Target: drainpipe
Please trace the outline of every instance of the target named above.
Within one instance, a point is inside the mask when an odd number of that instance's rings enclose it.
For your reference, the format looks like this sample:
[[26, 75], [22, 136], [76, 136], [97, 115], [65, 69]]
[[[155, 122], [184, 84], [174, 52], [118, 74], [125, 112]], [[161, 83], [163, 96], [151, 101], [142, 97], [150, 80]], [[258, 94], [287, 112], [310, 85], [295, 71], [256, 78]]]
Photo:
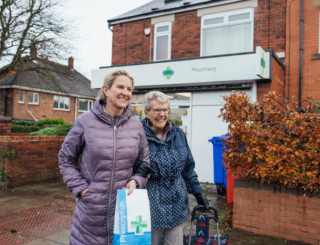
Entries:
[[5, 89], [5, 93], [4, 104], [4, 114], [2, 115], [6, 116], [7, 104], [7, 97], [8, 89]]
[[[77, 115], [77, 97], [75, 97], [75, 117], [74, 121], [76, 121]], [[79, 98], [79, 97], [78, 96], [78, 98]]]
[[300, 109], [302, 105], [301, 101], [302, 99], [302, 76], [303, 56], [303, 0], [301, 0], [300, 5], [300, 63], [299, 80], [299, 105]]
[[27, 111], [32, 117], [35, 121], [37, 121], [39, 120], [35, 118], [32, 113], [28, 110]]

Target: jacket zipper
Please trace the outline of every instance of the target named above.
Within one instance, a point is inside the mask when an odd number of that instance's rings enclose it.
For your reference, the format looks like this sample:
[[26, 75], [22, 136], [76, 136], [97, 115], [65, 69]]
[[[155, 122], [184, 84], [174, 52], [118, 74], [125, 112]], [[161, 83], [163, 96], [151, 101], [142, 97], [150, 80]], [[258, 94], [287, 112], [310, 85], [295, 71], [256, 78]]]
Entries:
[[[107, 225], [107, 229], [108, 245], [112, 245], [110, 243], [110, 236], [109, 232], [110, 228], [110, 220], [109, 215], [110, 217], [111, 200], [112, 192], [113, 182], [114, 166], [115, 162], [116, 144], [116, 128], [118, 120], [118, 117], [116, 123], [114, 126], [114, 153], [113, 157], [112, 174], [110, 184], [109, 204], [108, 208]], [[112, 120], [112, 125], [113, 123], [113, 118]]]

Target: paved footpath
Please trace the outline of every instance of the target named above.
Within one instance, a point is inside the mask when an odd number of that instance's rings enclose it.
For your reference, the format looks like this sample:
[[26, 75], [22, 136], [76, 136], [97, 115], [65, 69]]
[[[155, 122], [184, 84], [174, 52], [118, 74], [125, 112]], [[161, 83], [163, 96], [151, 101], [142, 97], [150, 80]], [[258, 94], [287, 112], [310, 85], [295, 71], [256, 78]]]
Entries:
[[[12, 190], [0, 190], [0, 245], [18, 245], [22, 244], [29, 245], [56, 245], [69, 244], [69, 238], [70, 230], [75, 204], [73, 195], [69, 192], [61, 181], [19, 187]], [[236, 230], [229, 231], [228, 233], [224, 233], [223, 229], [219, 229], [222, 235], [229, 234], [230, 238], [230, 245], [240, 244], [245, 245], [301, 245], [304, 243], [286, 241], [282, 239], [277, 239]], [[214, 189], [214, 186], [210, 184], [202, 184], [210, 204], [217, 207], [219, 212], [219, 216], [225, 212], [224, 204], [225, 198], [218, 197]], [[189, 194], [189, 201], [191, 209], [197, 205], [195, 198]], [[190, 225], [190, 220], [184, 223], [184, 233], [189, 233]], [[210, 234], [216, 234], [214, 221], [210, 225]], [[192, 233], [195, 234], [195, 225]]]

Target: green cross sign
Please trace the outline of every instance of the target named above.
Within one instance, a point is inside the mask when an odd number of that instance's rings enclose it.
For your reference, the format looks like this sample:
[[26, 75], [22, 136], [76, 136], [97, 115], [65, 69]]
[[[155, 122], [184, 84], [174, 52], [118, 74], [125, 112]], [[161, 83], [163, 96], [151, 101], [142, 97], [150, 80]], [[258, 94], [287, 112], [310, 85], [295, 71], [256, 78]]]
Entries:
[[142, 228], [147, 228], [147, 223], [146, 221], [142, 221], [142, 216], [136, 216], [136, 221], [132, 221], [131, 223], [131, 227], [134, 228], [136, 228], [136, 234], [141, 234], [143, 233]]
[[262, 76], [264, 73], [265, 65], [265, 61], [264, 56], [265, 52], [262, 52], [261, 64], [262, 70]]
[[174, 71], [173, 73], [173, 69], [172, 71], [171, 69], [168, 65], [165, 71], [163, 71], [163, 75], [165, 75], [167, 79], [170, 79], [170, 76], [173, 75]]

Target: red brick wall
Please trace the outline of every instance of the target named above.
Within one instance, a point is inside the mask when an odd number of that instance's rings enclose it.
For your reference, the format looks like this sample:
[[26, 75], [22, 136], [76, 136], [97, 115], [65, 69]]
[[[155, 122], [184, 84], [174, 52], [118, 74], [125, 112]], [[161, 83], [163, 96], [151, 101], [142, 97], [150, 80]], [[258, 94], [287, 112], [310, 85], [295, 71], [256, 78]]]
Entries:
[[180, 13], [175, 14], [175, 20], [172, 24], [172, 39], [171, 46], [172, 51], [171, 54], [171, 59], [192, 58], [196, 57], [200, 57], [200, 43], [201, 21], [201, 17], [197, 17], [197, 10]]
[[[149, 62], [150, 47], [149, 45], [150, 37], [146, 37], [144, 33], [144, 29], [151, 28], [153, 33], [153, 25], [151, 25], [151, 19], [141, 20], [122, 24], [118, 24], [113, 27], [113, 34], [112, 57], [112, 65], [117, 65], [137, 63]], [[152, 60], [153, 58], [153, 41], [152, 43]]]
[[[56, 110], [53, 109], [53, 104], [54, 94], [43, 93], [39, 93], [39, 105], [28, 104], [29, 91], [25, 91], [25, 103], [18, 103], [18, 96], [19, 90], [15, 88], [12, 94], [13, 100], [12, 110], [13, 112], [11, 117], [14, 118], [32, 119], [32, 117], [27, 110], [29, 110], [33, 115], [33, 116], [39, 120], [42, 120], [48, 118], [56, 119], [59, 118], [63, 118], [66, 122], [70, 123], [74, 123], [75, 115], [75, 98], [71, 97], [70, 100], [70, 111]], [[77, 117], [83, 113], [77, 111]], [[77, 102], [77, 110], [79, 105]]]
[[306, 199], [302, 196], [303, 192], [302, 189], [298, 190], [287, 189], [285, 186], [265, 184], [261, 186], [258, 182], [235, 180], [234, 201], [233, 227], [239, 229], [255, 233], [282, 238], [288, 240], [299, 241], [315, 245], [319, 245], [320, 235], [320, 195]]
[[264, 49], [272, 49], [276, 52], [285, 52], [286, 32], [286, 0], [258, 0], [258, 7], [255, 8], [254, 21], [254, 46], [260, 46]]
[[8, 122], [0, 120], [0, 136], [10, 136], [11, 134], [11, 120]]
[[273, 60], [272, 67], [272, 82], [261, 83], [261, 82], [257, 84], [257, 98], [258, 102], [262, 103], [265, 94], [266, 94], [270, 91], [276, 91], [278, 95], [284, 96], [284, 90], [285, 72], [284, 70], [277, 60], [277, 59], [271, 56]]
[[[316, 60], [311, 60], [311, 54], [319, 54], [319, 7], [312, 7], [312, 0], [305, 0], [303, 8], [304, 8], [303, 41], [303, 78], [302, 95], [311, 95], [316, 101], [320, 101], [320, 72], [319, 68], [320, 64], [320, 59]], [[289, 97], [295, 96], [295, 101], [297, 101], [299, 96], [299, 72], [300, 54], [299, 50], [300, 46], [300, 1], [288, 1], [287, 10], [287, 31], [286, 54], [286, 96]]]
[[[149, 28], [153, 31], [153, 26], [150, 19], [133, 21], [113, 26], [112, 66], [119, 65], [137, 63], [149, 62], [149, 52], [150, 48], [149, 44], [150, 38], [144, 35], [144, 29]], [[254, 45], [261, 46], [265, 49], [273, 49], [277, 52], [283, 52], [285, 49], [285, 0], [259, 0], [257, 9], [255, 7], [254, 32]], [[175, 14], [175, 21], [172, 22], [171, 58], [176, 59], [196, 57], [200, 57], [200, 47], [201, 17], [197, 17], [197, 10], [193, 10]], [[152, 40], [151, 60], [153, 61], [153, 44], [154, 40]], [[270, 18], [269, 15], [269, 1], [270, 3]]]
[[6, 174], [11, 174], [12, 178], [7, 180], [7, 185], [11, 187], [25, 185], [44, 181], [52, 179], [56, 179], [61, 177], [59, 169], [58, 154], [65, 137], [61, 136], [53, 137], [54, 136], [28, 137], [2, 137], [0, 139], [0, 152], [6, 152], [13, 149], [15, 153], [13, 161], [10, 159], [6, 161], [6, 167], [5, 165]]

